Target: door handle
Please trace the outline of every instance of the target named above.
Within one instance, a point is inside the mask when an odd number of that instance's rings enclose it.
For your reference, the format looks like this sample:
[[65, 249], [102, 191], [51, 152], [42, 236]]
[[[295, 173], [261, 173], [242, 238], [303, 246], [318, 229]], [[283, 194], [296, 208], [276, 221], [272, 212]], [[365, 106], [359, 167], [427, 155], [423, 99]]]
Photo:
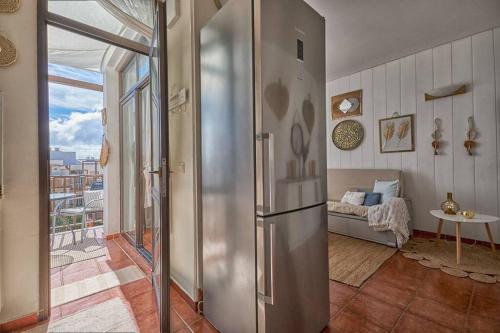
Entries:
[[161, 169], [159, 170], [149, 171], [150, 174], [155, 174], [161, 177]]
[[[267, 256], [265, 249], [265, 241], [266, 237], [264, 220], [258, 217], [257, 222], [257, 231], [258, 247], [258, 265], [262, 272], [262, 282], [258, 280], [261, 284], [258, 289], [258, 295], [266, 304], [274, 305], [274, 294], [275, 280], [274, 276], [275, 270], [274, 266], [275, 264], [275, 223], [269, 223], [269, 253]], [[269, 275], [269, 291], [266, 285], [268, 273]], [[269, 270], [267, 269], [266, 260], [269, 257]]]
[[274, 133], [265, 133], [262, 135], [263, 139], [268, 139], [268, 160], [267, 158], [268, 166], [268, 173], [269, 199], [269, 212], [271, 213], [275, 211], [275, 155]]

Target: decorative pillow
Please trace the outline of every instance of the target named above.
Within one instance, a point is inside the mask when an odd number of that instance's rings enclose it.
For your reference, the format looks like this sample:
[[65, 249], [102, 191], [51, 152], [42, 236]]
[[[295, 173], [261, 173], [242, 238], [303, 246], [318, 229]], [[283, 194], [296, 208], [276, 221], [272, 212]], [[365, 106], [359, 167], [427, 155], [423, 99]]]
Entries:
[[336, 202], [338, 201], [334, 201], [332, 202], [328, 202], [328, 211], [333, 212], [344, 214], [360, 216], [361, 217], [367, 217], [368, 213], [369, 207], [365, 206], [359, 206], [346, 203]]
[[366, 206], [372, 206], [380, 204], [381, 198], [381, 193], [370, 192], [366, 192], [365, 195], [365, 197], [363, 205]]
[[364, 204], [363, 203], [365, 198], [365, 192], [355, 192], [347, 191], [341, 200], [341, 203], [346, 203], [359, 206]]
[[375, 180], [375, 184], [373, 190], [373, 192], [377, 193], [381, 193], [381, 203], [384, 203], [390, 200], [391, 198], [400, 196], [399, 195], [399, 180], [389, 181], [383, 181]]

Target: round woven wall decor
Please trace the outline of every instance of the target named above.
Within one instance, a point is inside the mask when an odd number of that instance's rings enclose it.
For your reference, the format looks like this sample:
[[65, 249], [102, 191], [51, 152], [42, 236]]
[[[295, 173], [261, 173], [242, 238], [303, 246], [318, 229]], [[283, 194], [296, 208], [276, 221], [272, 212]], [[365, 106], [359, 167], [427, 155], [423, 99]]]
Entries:
[[352, 150], [358, 147], [361, 143], [364, 137], [364, 131], [363, 127], [361, 123], [355, 120], [346, 120], [337, 124], [334, 129], [332, 133], [332, 141], [336, 147], [342, 150]]
[[12, 13], [18, 10], [20, 6], [20, 0], [0, 0], [0, 13]]
[[13, 43], [3, 35], [0, 35], [0, 67], [4, 67], [8, 66], [12, 64], [16, 61], [17, 57], [17, 51]]

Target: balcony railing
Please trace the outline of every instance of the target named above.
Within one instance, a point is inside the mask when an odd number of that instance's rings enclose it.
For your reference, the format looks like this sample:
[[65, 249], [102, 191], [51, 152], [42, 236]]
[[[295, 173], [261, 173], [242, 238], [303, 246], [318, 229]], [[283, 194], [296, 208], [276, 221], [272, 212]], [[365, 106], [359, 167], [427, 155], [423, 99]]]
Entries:
[[84, 191], [88, 191], [94, 182], [100, 181], [101, 183], [103, 180], [103, 175], [66, 175], [62, 176], [50, 176], [50, 189], [51, 193], [73, 193], [77, 195], [82, 195]]
[[[61, 176], [50, 176], [50, 193], [69, 193], [74, 194], [74, 197], [79, 197], [83, 196], [83, 192], [91, 190], [92, 184], [99, 182], [103, 184], [103, 175], [65, 175]], [[102, 225], [102, 212], [98, 212], [94, 213], [90, 213], [88, 217], [88, 226]], [[56, 223], [56, 232], [67, 231], [67, 230], [64, 226], [65, 224], [62, 218], [58, 216]], [[75, 217], [71, 218], [65, 218], [73, 220], [72, 221], [71, 225], [81, 226], [81, 217]], [[50, 207], [51, 212], [54, 212], [55, 208], [60, 202], [60, 200], [51, 200]], [[70, 205], [75, 207], [80, 202], [76, 201], [72, 201]]]

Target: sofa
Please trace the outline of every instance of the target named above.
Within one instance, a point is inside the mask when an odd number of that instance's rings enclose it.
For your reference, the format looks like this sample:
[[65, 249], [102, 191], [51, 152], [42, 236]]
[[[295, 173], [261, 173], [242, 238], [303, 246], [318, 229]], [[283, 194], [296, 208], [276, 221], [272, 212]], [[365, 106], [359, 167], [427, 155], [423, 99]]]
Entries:
[[[412, 215], [411, 202], [404, 197], [405, 190], [403, 172], [399, 170], [377, 169], [328, 169], [327, 181], [328, 197], [328, 201], [340, 201], [346, 191], [361, 190], [372, 191], [376, 179], [377, 180], [389, 181], [398, 179], [400, 183], [400, 191], [399, 196], [404, 198], [411, 216]], [[397, 247], [396, 237], [392, 231], [375, 231], [369, 226], [367, 217], [339, 213], [332, 211], [328, 211], [328, 230], [339, 234], [375, 242], [392, 247]], [[413, 229], [410, 221], [408, 227], [411, 235]]]

